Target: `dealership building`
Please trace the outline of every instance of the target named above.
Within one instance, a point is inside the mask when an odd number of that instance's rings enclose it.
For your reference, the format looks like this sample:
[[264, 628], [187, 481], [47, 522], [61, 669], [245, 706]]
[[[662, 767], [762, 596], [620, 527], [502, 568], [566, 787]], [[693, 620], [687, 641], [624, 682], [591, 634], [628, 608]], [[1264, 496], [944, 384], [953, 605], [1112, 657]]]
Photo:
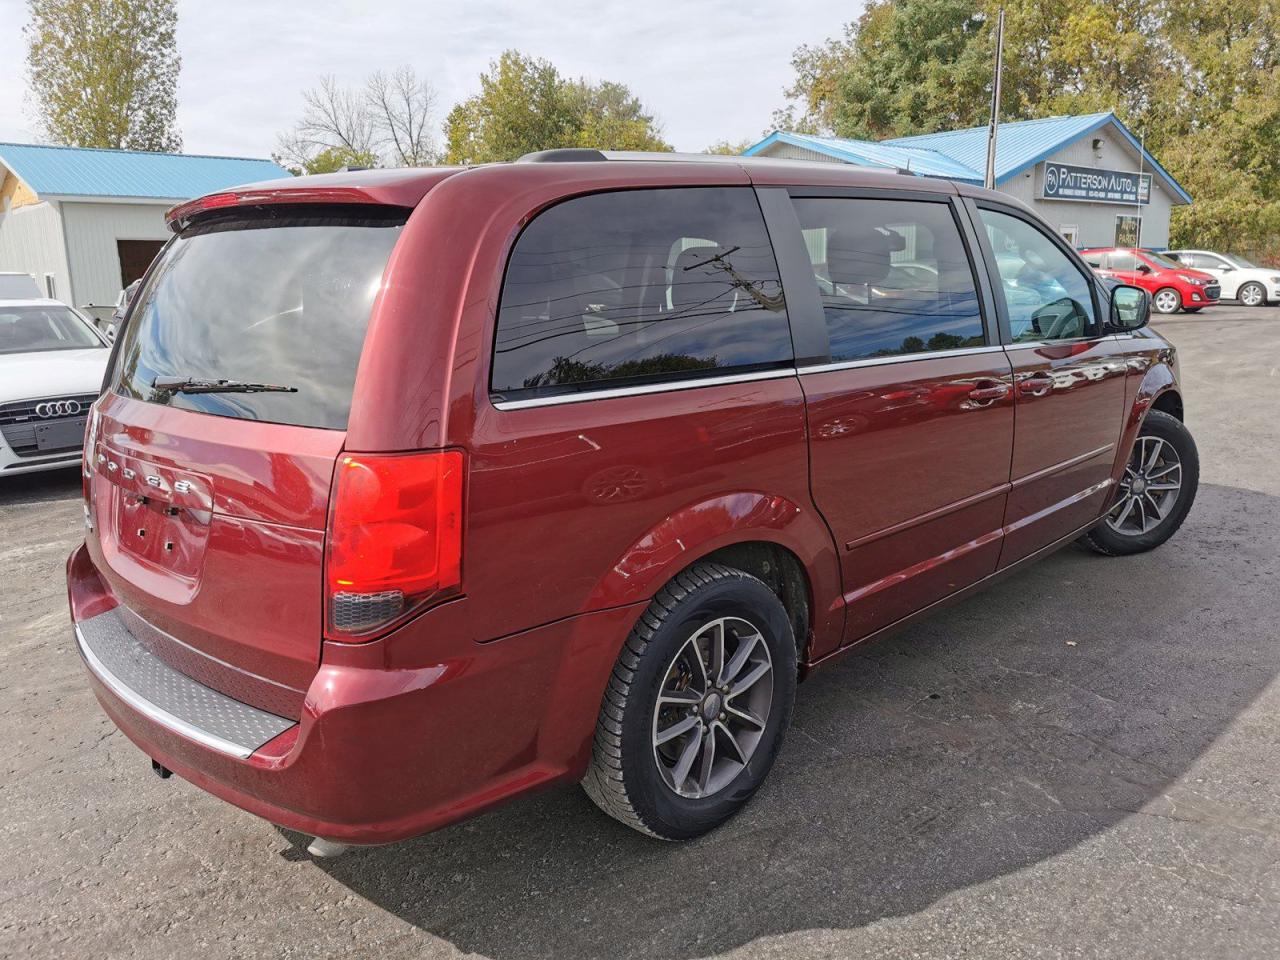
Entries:
[[[1131, 245], [1162, 249], [1168, 246], [1172, 207], [1192, 202], [1188, 193], [1180, 186], [1112, 112], [1003, 123], [998, 128], [996, 159], [996, 189], [1026, 203], [1076, 247]], [[747, 150], [745, 155], [838, 162], [885, 168], [982, 185], [989, 130], [986, 126], [873, 142], [776, 131]]]

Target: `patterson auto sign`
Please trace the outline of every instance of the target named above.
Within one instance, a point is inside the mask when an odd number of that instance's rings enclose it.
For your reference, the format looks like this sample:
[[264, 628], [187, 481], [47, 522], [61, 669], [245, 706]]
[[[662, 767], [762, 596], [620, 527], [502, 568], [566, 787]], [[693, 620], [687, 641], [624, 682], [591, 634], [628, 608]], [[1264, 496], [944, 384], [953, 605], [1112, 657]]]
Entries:
[[1083, 167], [1051, 162], [1040, 163], [1042, 192], [1043, 199], [1139, 204], [1149, 203], [1151, 175], [1134, 172]]

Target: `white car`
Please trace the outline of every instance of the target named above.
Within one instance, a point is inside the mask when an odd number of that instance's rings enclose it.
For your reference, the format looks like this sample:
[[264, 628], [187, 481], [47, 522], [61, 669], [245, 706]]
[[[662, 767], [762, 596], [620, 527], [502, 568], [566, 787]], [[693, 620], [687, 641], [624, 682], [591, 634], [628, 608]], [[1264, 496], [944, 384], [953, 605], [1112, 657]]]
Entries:
[[1269, 302], [1280, 302], [1280, 268], [1262, 268], [1241, 257], [1203, 250], [1172, 250], [1164, 252], [1166, 256], [1172, 257], [1189, 267], [1212, 274], [1221, 281], [1221, 298], [1234, 299], [1247, 306], [1265, 306]]
[[43, 295], [35, 279], [30, 274], [11, 272], [0, 272], [0, 300], [23, 298], [38, 298]]
[[110, 351], [108, 342], [87, 318], [59, 301], [44, 299], [0, 300], [0, 477], [77, 465], [81, 455], [88, 409], [99, 393]]

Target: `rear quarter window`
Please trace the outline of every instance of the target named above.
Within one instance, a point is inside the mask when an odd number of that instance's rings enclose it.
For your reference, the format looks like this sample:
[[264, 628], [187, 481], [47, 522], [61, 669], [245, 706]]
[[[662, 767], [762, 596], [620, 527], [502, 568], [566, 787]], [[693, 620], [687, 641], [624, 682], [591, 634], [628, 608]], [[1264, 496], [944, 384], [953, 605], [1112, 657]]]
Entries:
[[754, 190], [734, 187], [651, 189], [596, 194], [566, 200], [538, 215], [519, 236], [508, 263], [501, 291], [490, 387], [496, 399], [515, 399], [783, 367], [792, 363], [791, 339], [777, 267]]
[[[170, 244], [151, 274], [129, 321], [116, 366], [116, 390], [125, 396], [213, 415], [321, 428], [346, 428], [356, 373], [373, 304], [407, 212], [396, 208], [280, 208], [234, 213], [189, 227]], [[188, 394], [154, 390], [156, 377], [238, 380], [294, 387], [296, 392]]]

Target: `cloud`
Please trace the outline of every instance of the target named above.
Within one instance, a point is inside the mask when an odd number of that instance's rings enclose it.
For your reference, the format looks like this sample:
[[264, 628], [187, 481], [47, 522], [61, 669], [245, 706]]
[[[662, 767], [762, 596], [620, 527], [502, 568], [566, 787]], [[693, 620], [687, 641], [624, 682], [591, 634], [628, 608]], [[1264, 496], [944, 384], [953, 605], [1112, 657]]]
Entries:
[[[444, 3], [384, 0], [376, 5], [338, 0], [257, 2], [226, 0], [214, 3], [181, 1], [178, 40], [182, 62], [178, 118], [187, 151], [265, 157], [276, 147], [276, 135], [292, 126], [302, 111], [301, 91], [326, 73], [353, 85], [375, 69], [410, 64], [437, 89], [439, 120], [454, 102], [478, 90], [478, 74], [507, 47], [548, 59], [566, 75], [625, 82], [662, 121], [667, 139], [681, 150], [698, 151], [718, 140], [755, 138], [762, 133], [792, 76], [789, 61], [794, 48], [838, 33], [842, 23], [859, 15], [861, 4], [834, 4], [817, 0], [761, 2], [651, 0], [644, 4], [596, 0], [562, 0], [553, 4], [490, 0]], [[25, 90], [22, 37], [17, 30], [0, 33], [0, 90]], [[0, 101], [0, 139], [33, 139], [35, 125], [17, 97]], [[0, 23], [25, 21], [25, 4], [17, 0], [0, 0]]]

